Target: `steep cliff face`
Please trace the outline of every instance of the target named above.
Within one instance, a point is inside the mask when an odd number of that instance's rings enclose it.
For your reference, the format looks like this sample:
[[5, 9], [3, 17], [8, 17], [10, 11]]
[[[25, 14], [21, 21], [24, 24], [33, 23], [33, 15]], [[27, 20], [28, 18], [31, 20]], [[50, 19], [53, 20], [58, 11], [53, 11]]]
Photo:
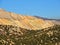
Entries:
[[35, 30], [46, 28], [50, 27], [54, 25], [53, 22], [48, 20], [48, 21], [41, 19], [39, 19], [35, 17], [31, 16], [27, 16], [16, 14], [11, 12], [7, 12], [3, 10], [0, 10], [0, 24], [9, 25], [13, 25], [27, 29], [32, 30], [32, 29]]

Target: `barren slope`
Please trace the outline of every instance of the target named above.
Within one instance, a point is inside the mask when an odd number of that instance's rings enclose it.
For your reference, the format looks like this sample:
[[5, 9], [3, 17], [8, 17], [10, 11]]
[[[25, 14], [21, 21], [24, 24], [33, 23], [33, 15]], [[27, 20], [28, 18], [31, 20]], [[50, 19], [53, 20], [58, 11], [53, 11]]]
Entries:
[[11, 12], [7, 12], [3, 10], [0, 10], [0, 24], [7, 25], [13, 25], [27, 29], [32, 30], [32, 29], [35, 30], [46, 28], [50, 27], [54, 25], [51, 20], [50, 22], [49, 20], [47, 21], [48, 20], [39, 19], [35, 17], [31, 16], [25, 16], [17, 14]]

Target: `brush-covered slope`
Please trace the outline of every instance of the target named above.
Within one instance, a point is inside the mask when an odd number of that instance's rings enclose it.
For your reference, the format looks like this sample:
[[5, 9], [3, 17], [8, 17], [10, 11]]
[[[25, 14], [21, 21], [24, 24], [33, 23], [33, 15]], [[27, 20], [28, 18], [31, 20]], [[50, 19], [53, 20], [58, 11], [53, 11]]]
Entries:
[[10, 25], [0, 25], [0, 45], [60, 45], [60, 25], [55, 25], [52, 27], [47, 28], [38, 30], [33, 30], [23, 29], [23, 28]]
[[41, 29], [50, 27], [54, 25], [51, 20], [50, 22], [48, 19], [48, 21], [41, 19], [35, 18], [37, 17], [29, 16], [25, 16], [17, 14], [11, 12], [7, 12], [4, 10], [0, 9], [0, 24], [7, 25], [13, 25], [27, 29], [32, 30], [30, 29], [36, 30], [37, 29]]

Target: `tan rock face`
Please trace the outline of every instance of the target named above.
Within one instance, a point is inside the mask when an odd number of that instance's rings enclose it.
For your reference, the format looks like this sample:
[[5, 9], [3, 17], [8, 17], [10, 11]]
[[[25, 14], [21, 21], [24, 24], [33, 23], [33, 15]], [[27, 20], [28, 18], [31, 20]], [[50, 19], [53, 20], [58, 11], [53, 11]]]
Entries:
[[32, 30], [36, 30], [46, 28], [50, 27], [54, 25], [52, 22], [53, 21], [42, 20], [44, 19], [39, 19], [35, 17], [31, 16], [25, 16], [13, 13], [4, 11], [5, 10], [0, 10], [0, 24], [9, 25], [13, 25], [27, 29]]

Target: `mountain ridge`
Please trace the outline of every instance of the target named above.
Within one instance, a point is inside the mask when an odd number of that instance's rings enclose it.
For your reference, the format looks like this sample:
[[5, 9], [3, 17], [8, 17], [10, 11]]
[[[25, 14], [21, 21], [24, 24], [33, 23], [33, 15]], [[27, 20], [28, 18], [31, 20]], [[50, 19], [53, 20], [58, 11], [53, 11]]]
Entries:
[[34, 17], [39, 18], [46, 20], [53, 20], [60, 21], [60, 19], [54, 19], [56, 18], [50, 19], [52, 18], [46, 18], [38, 16], [34, 16]]

